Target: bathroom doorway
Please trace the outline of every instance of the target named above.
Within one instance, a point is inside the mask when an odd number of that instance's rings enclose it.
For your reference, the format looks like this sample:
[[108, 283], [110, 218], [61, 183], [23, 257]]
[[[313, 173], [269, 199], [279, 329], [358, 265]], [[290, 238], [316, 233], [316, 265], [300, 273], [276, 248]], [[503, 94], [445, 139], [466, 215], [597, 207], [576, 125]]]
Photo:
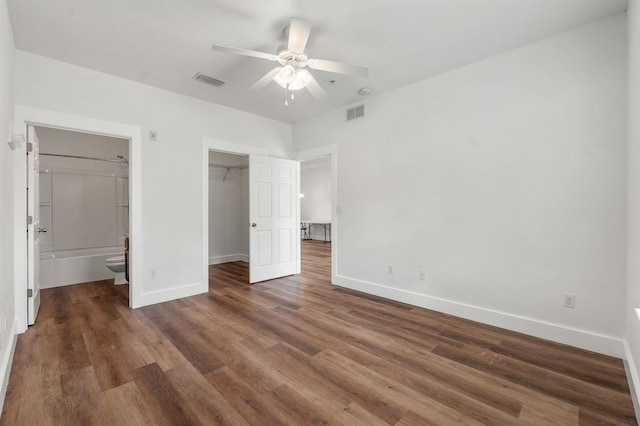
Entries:
[[117, 274], [123, 276], [119, 283], [126, 284], [116, 290], [115, 294], [121, 295], [123, 306], [129, 306], [129, 284], [123, 277], [128, 275], [125, 249], [129, 234], [129, 186], [130, 164], [128, 159], [130, 150], [128, 139], [119, 138], [42, 126], [29, 125], [27, 131], [30, 144], [28, 155], [28, 208], [31, 219], [28, 230], [28, 273], [30, 294], [28, 298], [27, 321], [29, 325], [34, 324], [38, 313], [41, 290], [70, 285], [108, 281], [112, 283]]
[[[142, 250], [143, 244], [141, 202], [142, 170], [141, 166], [142, 144], [142, 129], [138, 126], [86, 117], [80, 115], [57, 112], [37, 108], [15, 105], [15, 129], [28, 135], [28, 127], [34, 126], [68, 130], [83, 133], [121, 138], [129, 141], [128, 159], [130, 163], [129, 172], [129, 227], [130, 243], [129, 270], [131, 278], [128, 297], [130, 309], [144, 305], [143, 280], [144, 260]], [[29, 253], [34, 251], [26, 237], [29, 227], [21, 211], [16, 210], [15, 227], [19, 230], [14, 241], [16, 257], [16, 331], [21, 333], [27, 330], [29, 322], [29, 279], [28, 272], [34, 265], [29, 259]], [[27, 169], [28, 161], [24, 161], [18, 168], [22, 173], [16, 173], [15, 194], [16, 206], [28, 200], [27, 191], [29, 174]]]

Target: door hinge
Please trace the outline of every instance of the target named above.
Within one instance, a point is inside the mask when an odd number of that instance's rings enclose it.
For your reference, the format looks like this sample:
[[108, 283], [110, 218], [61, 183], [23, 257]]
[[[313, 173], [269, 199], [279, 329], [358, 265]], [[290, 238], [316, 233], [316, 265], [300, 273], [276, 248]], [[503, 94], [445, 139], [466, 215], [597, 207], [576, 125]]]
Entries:
[[27, 216], [27, 225], [29, 225], [33, 224], [33, 217], [31, 216]]
[[27, 143], [26, 150], [28, 152], [33, 152], [33, 143]]
[[33, 297], [33, 290], [31, 289], [27, 289], [27, 297], [29, 298]]

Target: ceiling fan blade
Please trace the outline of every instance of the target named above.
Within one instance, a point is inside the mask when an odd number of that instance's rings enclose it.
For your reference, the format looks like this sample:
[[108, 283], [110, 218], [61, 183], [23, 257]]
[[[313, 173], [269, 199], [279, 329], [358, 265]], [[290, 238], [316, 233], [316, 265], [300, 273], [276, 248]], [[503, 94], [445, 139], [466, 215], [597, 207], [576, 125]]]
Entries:
[[308, 67], [312, 69], [342, 74], [351, 75], [364, 78], [368, 77], [369, 72], [368, 68], [360, 66], [353, 65], [331, 61], [318, 59], [309, 59], [307, 63]]
[[278, 56], [274, 54], [270, 54], [262, 52], [244, 49], [228, 47], [216, 45], [212, 45], [211, 48], [212, 50], [222, 52], [236, 54], [240, 55], [253, 57], [270, 60], [271, 61], [278, 61]]
[[311, 29], [312, 25], [310, 23], [299, 18], [292, 18], [289, 28], [289, 33], [288, 50], [292, 52], [300, 54], [304, 53], [304, 52]]
[[320, 100], [324, 99], [328, 97], [328, 95], [325, 90], [324, 90], [313, 76], [312, 75], [310, 81], [305, 87], [311, 94], [315, 99]]
[[246, 90], [249, 91], [255, 91], [259, 90], [263, 88], [268, 84], [273, 81], [273, 79], [278, 72], [283, 68], [278, 66], [266, 74]]

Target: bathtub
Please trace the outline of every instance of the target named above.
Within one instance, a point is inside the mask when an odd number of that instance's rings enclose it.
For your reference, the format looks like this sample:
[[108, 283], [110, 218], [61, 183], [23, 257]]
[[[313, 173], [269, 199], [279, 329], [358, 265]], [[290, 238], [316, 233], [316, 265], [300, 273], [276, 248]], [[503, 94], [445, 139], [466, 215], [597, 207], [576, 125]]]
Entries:
[[124, 255], [124, 247], [108, 247], [104, 248], [99, 248], [50, 252], [41, 252], [40, 257], [40, 288], [50, 288], [68, 285], [115, 278], [115, 273], [108, 269], [105, 265], [105, 260], [111, 257]]

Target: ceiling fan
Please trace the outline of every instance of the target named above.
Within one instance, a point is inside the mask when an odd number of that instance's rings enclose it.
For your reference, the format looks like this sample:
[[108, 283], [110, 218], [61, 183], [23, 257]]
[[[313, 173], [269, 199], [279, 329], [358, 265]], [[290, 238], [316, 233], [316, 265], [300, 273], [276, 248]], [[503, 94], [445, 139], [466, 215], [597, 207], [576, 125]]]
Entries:
[[280, 63], [278, 65], [247, 89], [251, 91], [260, 90], [273, 81], [285, 89], [285, 105], [287, 105], [288, 91], [293, 91], [305, 88], [317, 99], [325, 98], [327, 94], [317, 81], [306, 68], [366, 78], [368, 74], [368, 68], [354, 65], [319, 59], [309, 58], [305, 52], [305, 48], [311, 31], [311, 23], [299, 18], [292, 18], [289, 27], [288, 45], [279, 47], [276, 54], [272, 54], [251, 50], [214, 45], [210, 48], [215, 51], [230, 53], [263, 59]]

